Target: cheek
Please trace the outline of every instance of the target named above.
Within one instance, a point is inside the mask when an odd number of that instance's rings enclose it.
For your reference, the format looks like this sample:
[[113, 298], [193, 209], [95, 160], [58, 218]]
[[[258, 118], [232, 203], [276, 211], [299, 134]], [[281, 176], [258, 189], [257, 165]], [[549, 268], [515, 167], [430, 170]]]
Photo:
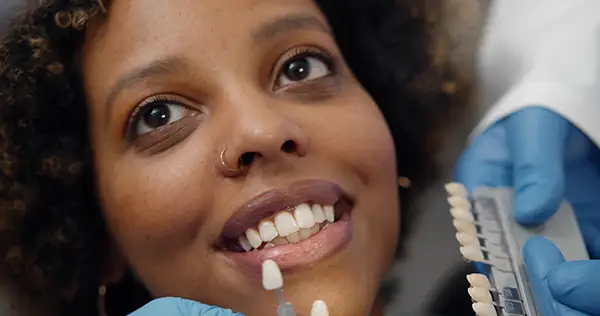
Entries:
[[197, 228], [209, 214], [203, 211], [210, 209], [210, 200], [202, 197], [211, 194], [209, 185], [202, 185], [203, 178], [196, 175], [207, 173], [197, 169], [205, 169], [207, 164], [189, 161], [191, 157], [199, 157], [195, 155], [185, 154], [184, 147], [163, 159], [150, 159], [126, 157], [112, 168], [100, 165], [100, 193], [107, 224], [125, 253], [132, 256], [154, 256], [157, 249], [161, 253], [178, 250], [194, 242]]

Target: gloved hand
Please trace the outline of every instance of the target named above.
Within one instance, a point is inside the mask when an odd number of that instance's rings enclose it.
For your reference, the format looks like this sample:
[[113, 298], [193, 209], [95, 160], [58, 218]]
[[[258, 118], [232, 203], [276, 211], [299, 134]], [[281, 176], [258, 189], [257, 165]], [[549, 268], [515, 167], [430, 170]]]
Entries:
[[478, 186], [499, 186], [512, 187], [515, 192], [514, 217], [520, 224], [529, 226], [542, 224], [557, 211], [560, 202], [566, 198], [573, 206], [591, 258], [600, 258], [600, 153], [598, 147], [568, 121], [551, 111], [540, 107], [528, 107], [507, 117], [493, 125], [480, 135], [475, 138], [459, 160], [456, 169], [456, 180], [464, 184], [470, 192]]
[[533, 237], [524, 245], [523, 255], [528, 275], [529, 281], [534, 293], [539, 311], [543, 316], [593, 316], [600, 315], [600, 260], [593, 260], [565, 262], [563, 255], [550, 240], [540, 237]]
[[230, 310], [212, 306], [206, 305], [193, 301], [180, 298], [168, 297], [156, 299], [152, 301], [136, 311], [130, 314], [130, 316], [243, 316], [243, 314], [235, 313]]
[[[546, 109], [535, 107], [530, 107], [513, 114], [492, 126], [475, 139], [459, 160], [456, 177], [471, 191], [478, 186], [506, 186], [515, 189], [515, 219], [524, 226], [541, 224], [554, 214], [562, 200], [566, 198], [573, 206], [591, 258], [600, 258], [600, 177], [598, 170], [600, 151], [589, 139], [565, 119]], [[600, 260], [571, 262], [565, 262], [561, 253], [550, 241], [542, 238], [532, 238], [524, 248], [524, 257], [533, 290], [543, 315], [569, 316], [600, 315]]]

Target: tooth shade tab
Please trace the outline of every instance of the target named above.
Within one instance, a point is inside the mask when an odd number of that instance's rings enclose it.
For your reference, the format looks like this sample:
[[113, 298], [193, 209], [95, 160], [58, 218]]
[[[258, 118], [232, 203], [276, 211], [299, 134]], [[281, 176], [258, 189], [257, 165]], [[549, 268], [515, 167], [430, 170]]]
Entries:
[[324, 301], [320, 300], [317, 300], [313, 302], [311, 311], [310, 316], [329, 316], [328, 306], [327, 305]]
[[466, 233], [472, 235], [476, 235], [477, 233], [477, 229], [474, 224], [471, 223], [466, 221], [454, 219], [453, 222], [454, 227], [456, 228], [458, 232], [461, 232]]
[[477, 302], [473, 304], [472, 303], [472, 308], [478, 316], [497, 316], [497, 312], [494, 306], [490, 303], [487, 303]]
[[472, 223], [475, 221], [473, 216], [471, 212], [470, 211], [466, 209], [456, 208], [451, 208], [450, 212], [454, 219], [467, 221]]
[[451, 207], [458, 208], [469, 210], [471, 209], [471, 205], [468, 199], [464, 197], [458, 196], [451, 196], [447, 198], [447, 200]]
[[445, 188], [446, 192], [450, 195], [455, 196], [467, 197], [468, 196], [468, 192], [466, 188], [463, 184], [456, 182], [446, 183]]
[[489, 289], [491, 288], [491, 284], [489, 280], [486, 276], [482, 274], [478, 274], [474, 273], [475, 274], [470, 274], [466, 277], [471, 286], [475, 287], [479, 287]]
[[274, 261], [270, 260], [264, 260], [262, 267], [262, 280], [263, 288], [269, 291], [277, 289], [281, 289], [283, 286], [283, 279], [282, 274], [278, 266]]
[[467, 290], [472, 299], [476, 302], [488, 303], [492, 303], [493, 301], [492, 297], [488, 289], [481, 287], [471, 287]]

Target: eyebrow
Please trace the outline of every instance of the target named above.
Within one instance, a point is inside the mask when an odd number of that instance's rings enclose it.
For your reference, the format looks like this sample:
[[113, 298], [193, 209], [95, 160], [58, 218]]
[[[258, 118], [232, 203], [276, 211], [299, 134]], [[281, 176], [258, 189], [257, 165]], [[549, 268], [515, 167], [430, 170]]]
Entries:
[[155, 60], [150, 63], [134, 69], [119, 79], [110, 91], [106, 100], [106, 105], [107, 113], [109, 113], [115, 100], [122, 91], [152, 78], [172, 75], [178, 72], [186, 69], [187, 65], [186, 61], [178, 57], [173, 56]]
[[[110, 113], [112, 106], [119, 94], [123, 91], [152, 78], [172, 75], [180, 71], [185, 71], [188, 64], [185, 60], [177, 56], [171, 56], [159, 59], [134, 69], [119, 79], [112, 87], [107, 97], [105, 109], [107, 113]], [[252, 36], [255, 41], [260, 42], [265, 41], [289, 32], [306, 29], [310, 29], [329, 34], [333, 32], [319, 19], [313, 15], [307, 14], [293, 14], [277, 18], [260, 26], [254, 31]], [[104, 116], [108, 119], [109, 115]]]
[[318, 18], [310, 14], [292, 14], [286, 16], [280, 17], [259, 27], [253, 34], [254, 39], [257, 41], [265, 41], [286, 33], [306, 29], [310, 29], [329, 34], [333, 32]]

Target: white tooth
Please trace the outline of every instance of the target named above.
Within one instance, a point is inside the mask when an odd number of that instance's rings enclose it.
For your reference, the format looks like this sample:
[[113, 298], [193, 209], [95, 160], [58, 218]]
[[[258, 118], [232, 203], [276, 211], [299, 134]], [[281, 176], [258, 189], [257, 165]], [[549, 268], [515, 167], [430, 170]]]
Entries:
[[467, 188], [466, 190], [465, 186], [460, 183], [454, 182], [450, 183], [445, 184], [445, 190], [446, 190], [448, 194], [453, 195], [461, 196], [463, 197], [467, 197], [468, 195]]
[[478, 316], [497, 316], [497, 312], [493, 305], [490, 303], [484, 303], [478, 302], [473, 304], [472, 303], [472, 308]]
[[320, 205], [316, 204], [314, 204], [311, 209], [313, 214], [314, 219], [316, 223], [321, 223], [325, 221], [325, 214], [322, 207]]
[[288, 244], [288, 241], [283, 237], [278, 237], [274, 239], [273, 239], [272, 243], [276, 245], [281, 245]]
[[303, 240], [307, 239], [313, 234], [311, 230], [312, 229], [306, 228], [302, 228], [304, 229], [300, 229], [298, 233], [299, 233], [300, 239]]
[[286, 237], [289, 243], [296, 243], [300, 241], [301, 240], [298, 232], [294, 232]]
[[459, 208], [469, 210], [471, 209], [471, 205], [469, 201], [465, 198], [460, 196], [450, 196], [447, 200], [451, 207]]
[[479, 247], [480, 243], [477, 237], [466, 233], [460, 232], [455, 235], [455, 236], [457, 240], [461, 245], [465, 246], [469, 246], [473, 245]]
[[453, 219], [453, 224], [457, 231], [462, 232], [473, 235], [476, 235], [477, 233], [476, 227], [471, 223], [464, 221], [455, 219], [454, 221]]
[[459, 249], [464, 258], [471, 261], [482, 261], [485, 259], [483, 254], [481, 250], [477, 247], [469, 246], [463, 246], [465, 247], [460, 247]]
[[265, 260], [262, 265], [262, 278], [263, 288], [266, 290], [272, 290], [279, 289], [283, 287], [283, 279], [282, 274], [278, 266], [274, 261], [270, 260]]
[[492, 297], [488, 289], [480, 287], [471, 287], [467, 290], [472, 299], [477, 302], [487, 303], [491, 303], [492, 301]]
[[325, 215], [325, 219], [330, 222], [333, 223], [335, 219], [334, 216], [334, 207], [332, 206], [325, 206], [323, 207]]
[[320, 300], [317, 300], [313, 302], [313, 303], [311, 311], [310, 316], [329, 316], [329, 314], [328, 307], [324, 301]]
[[320, 231], [320, 225], [318, 224], [316, 224], [310, 228], [311, 232], [314, 234]]
[[280, 236], [285, 237], [289, 235], [298, 231], [299, 229], [293, 215], [286, 211], [282, 211], [275, 216], [275, 224], [278, 232]]
[[238, 241], [240, 245], [245, 251], [249, 251], [252, 250], [253, 247], [250, 244], [248, 240], [245, 236], [240, 236], [238, 240]]
[[469, 210], [458, 208], [451, 208], [450, 212], [452, 216], [456, 219], [463, 220], [471, 222], [474, 222], [474, 220], [473, 216]]
[[272, 221], [268, 220], [267, 220], [260, 222], [258, 227], [261, 239], [265, 242], [269, 242], [271, 241], [278, 236], [278, 233], [276, 229], [275, 225]]
[[254, 229], [248, 229], [245, 234], [248, 241], [253, 248], [257, 248], [262, 244], [262, 240], [259, 233]]
[[489, 280], [485, 275], [481, 274], [473, 273], [474, 274], [470, 274], [466, 277], [471, 286], [485, 288], [485, 289], [489, 289], [491, 288], [491, 284]]
[[271, 243], [267, 243], [263, 248], [263, 249], [270, 248], [275, 246], [275, 244]]
[[307, 204], [301, 204], [297, 206], [296, 207], [294, 211], [294, 216], [296, 220], [297, 224], [299, 228], [308, 228], [312, 227], [315, 223], [314, 217], [312, 213], [312, 211], [309, 205]]

